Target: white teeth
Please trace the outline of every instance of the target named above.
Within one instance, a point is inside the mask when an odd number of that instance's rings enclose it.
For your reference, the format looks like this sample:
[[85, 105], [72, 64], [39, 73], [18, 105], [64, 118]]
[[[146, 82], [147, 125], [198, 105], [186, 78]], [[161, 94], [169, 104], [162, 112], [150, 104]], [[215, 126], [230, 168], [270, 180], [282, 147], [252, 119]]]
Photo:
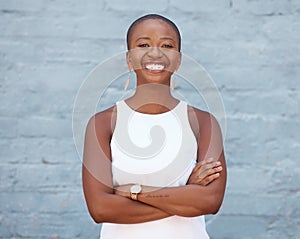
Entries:
[[159, 64], [149, 64], [145, 66], [147, 68], [145, 69], [152, 70], [163, 70], [164, 68], [164, 66]]

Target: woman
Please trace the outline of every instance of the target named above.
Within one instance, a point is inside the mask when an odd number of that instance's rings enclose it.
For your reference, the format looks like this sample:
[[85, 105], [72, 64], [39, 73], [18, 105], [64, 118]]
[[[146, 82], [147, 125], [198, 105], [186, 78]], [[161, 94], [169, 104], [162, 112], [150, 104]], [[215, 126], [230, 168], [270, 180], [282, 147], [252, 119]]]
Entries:
[[120, 101], [114, 106], [97, 114], [89, 120], [86, 131], [82, 172], [84, 193], [89, 211], [95, 222], [103, 223], [100, 239], [135, 238], [183, 238], [196, 239], [209, 238], [205, 228], [204, 215], [217, 213], [222, 203], [226, 184], [226, 165], [223, 151], [221, 131], [215, 118], [210, 114], [190, 106], [184, 102], [174, 98], [170, 92], [170, 82], [172, 74], [179, 68], [181, 57], [180, 49], [181, 41], [180, 34], [175, 24], [168, 19], [159, 15], [151, 14], [137, 19], [129, 28], [127, 34], [127, 62], [129, 70], [134, 70], [137, 78], [137, 86], [134, 95], [127, 99]]

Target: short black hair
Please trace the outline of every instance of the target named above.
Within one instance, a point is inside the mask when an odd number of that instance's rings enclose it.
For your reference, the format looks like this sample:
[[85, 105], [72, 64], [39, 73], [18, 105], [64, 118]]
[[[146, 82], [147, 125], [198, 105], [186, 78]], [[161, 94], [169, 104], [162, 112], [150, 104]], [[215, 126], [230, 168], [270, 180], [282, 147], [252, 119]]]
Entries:
[[126, 36], [127, 44], [127, 48], [129, 51], [129, 40], [133, 31], [134, 27], [138, 24], [146, 20], [151, 19], [158, 19], [163, 21], [170, 25], [176, 33], [177, 37], [178, 37], [179, 45], [179, 52], [181, 49], [181, 35], [179, 30], [175, 23], [173, 22], [169, 19], [163, 16], [156, 14], [148, 14], [139, 18], [133, 22], [130, 26], [127, 31], [127, 38]]

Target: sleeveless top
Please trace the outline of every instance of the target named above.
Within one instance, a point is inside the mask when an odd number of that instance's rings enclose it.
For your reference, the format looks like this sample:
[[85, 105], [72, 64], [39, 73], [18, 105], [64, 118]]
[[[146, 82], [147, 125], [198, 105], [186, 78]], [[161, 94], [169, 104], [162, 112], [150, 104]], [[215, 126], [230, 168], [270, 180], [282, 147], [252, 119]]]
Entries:
[[[197, 157], [197, 142], [189, 123], [187, 105], [186, 101], [181, 101], [172, 109], [164, 113], [156, 114], [147, 114], [138, 112], [129, 107], [129, 105], [123, 100], [116, 103], [117, 113], [116, 123], [110, 144], [111, 150], [113, 183], [115, 186], [133, 183], [147, 186], [164, 187], [168, 187], [181, 186], [185, 185], [196, 163]], [[126, 238], [135, 239], [175, 239], [187, 238], [190, 239], [209, 239], [205, 226], [205, 221], [204, 216], [192, 217], [171, 216], [171, 217], [143, 223], [130, 224], [102, 223], [100, 239], [122, 239]]]

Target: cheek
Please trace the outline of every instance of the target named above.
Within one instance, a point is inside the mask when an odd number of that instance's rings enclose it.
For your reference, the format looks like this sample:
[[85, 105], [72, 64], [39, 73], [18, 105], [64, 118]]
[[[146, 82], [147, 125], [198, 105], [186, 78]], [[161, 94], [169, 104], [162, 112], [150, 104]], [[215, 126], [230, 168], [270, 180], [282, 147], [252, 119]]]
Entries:
[[176, 70], [179, 66], [180, 61], [181, 57], [181, 56], [180, 52], [174, 51], [170, 51], [165, 55], [168, 57], [170, 64], [170, 69], [172, 72]]
[[142, 68], [141, 61], [142, 63], [142, 59], [145, 54], [143, 51], [135, 50], [133, 50], [130, 55], [130, 63], [131, 63], [134, 70], [137, 70]]
[[134, 56], [133, 58], [132, 56], [131, 63], [134, 70], [137, 70], [141, 68], [141, 61], [139, 56]]

